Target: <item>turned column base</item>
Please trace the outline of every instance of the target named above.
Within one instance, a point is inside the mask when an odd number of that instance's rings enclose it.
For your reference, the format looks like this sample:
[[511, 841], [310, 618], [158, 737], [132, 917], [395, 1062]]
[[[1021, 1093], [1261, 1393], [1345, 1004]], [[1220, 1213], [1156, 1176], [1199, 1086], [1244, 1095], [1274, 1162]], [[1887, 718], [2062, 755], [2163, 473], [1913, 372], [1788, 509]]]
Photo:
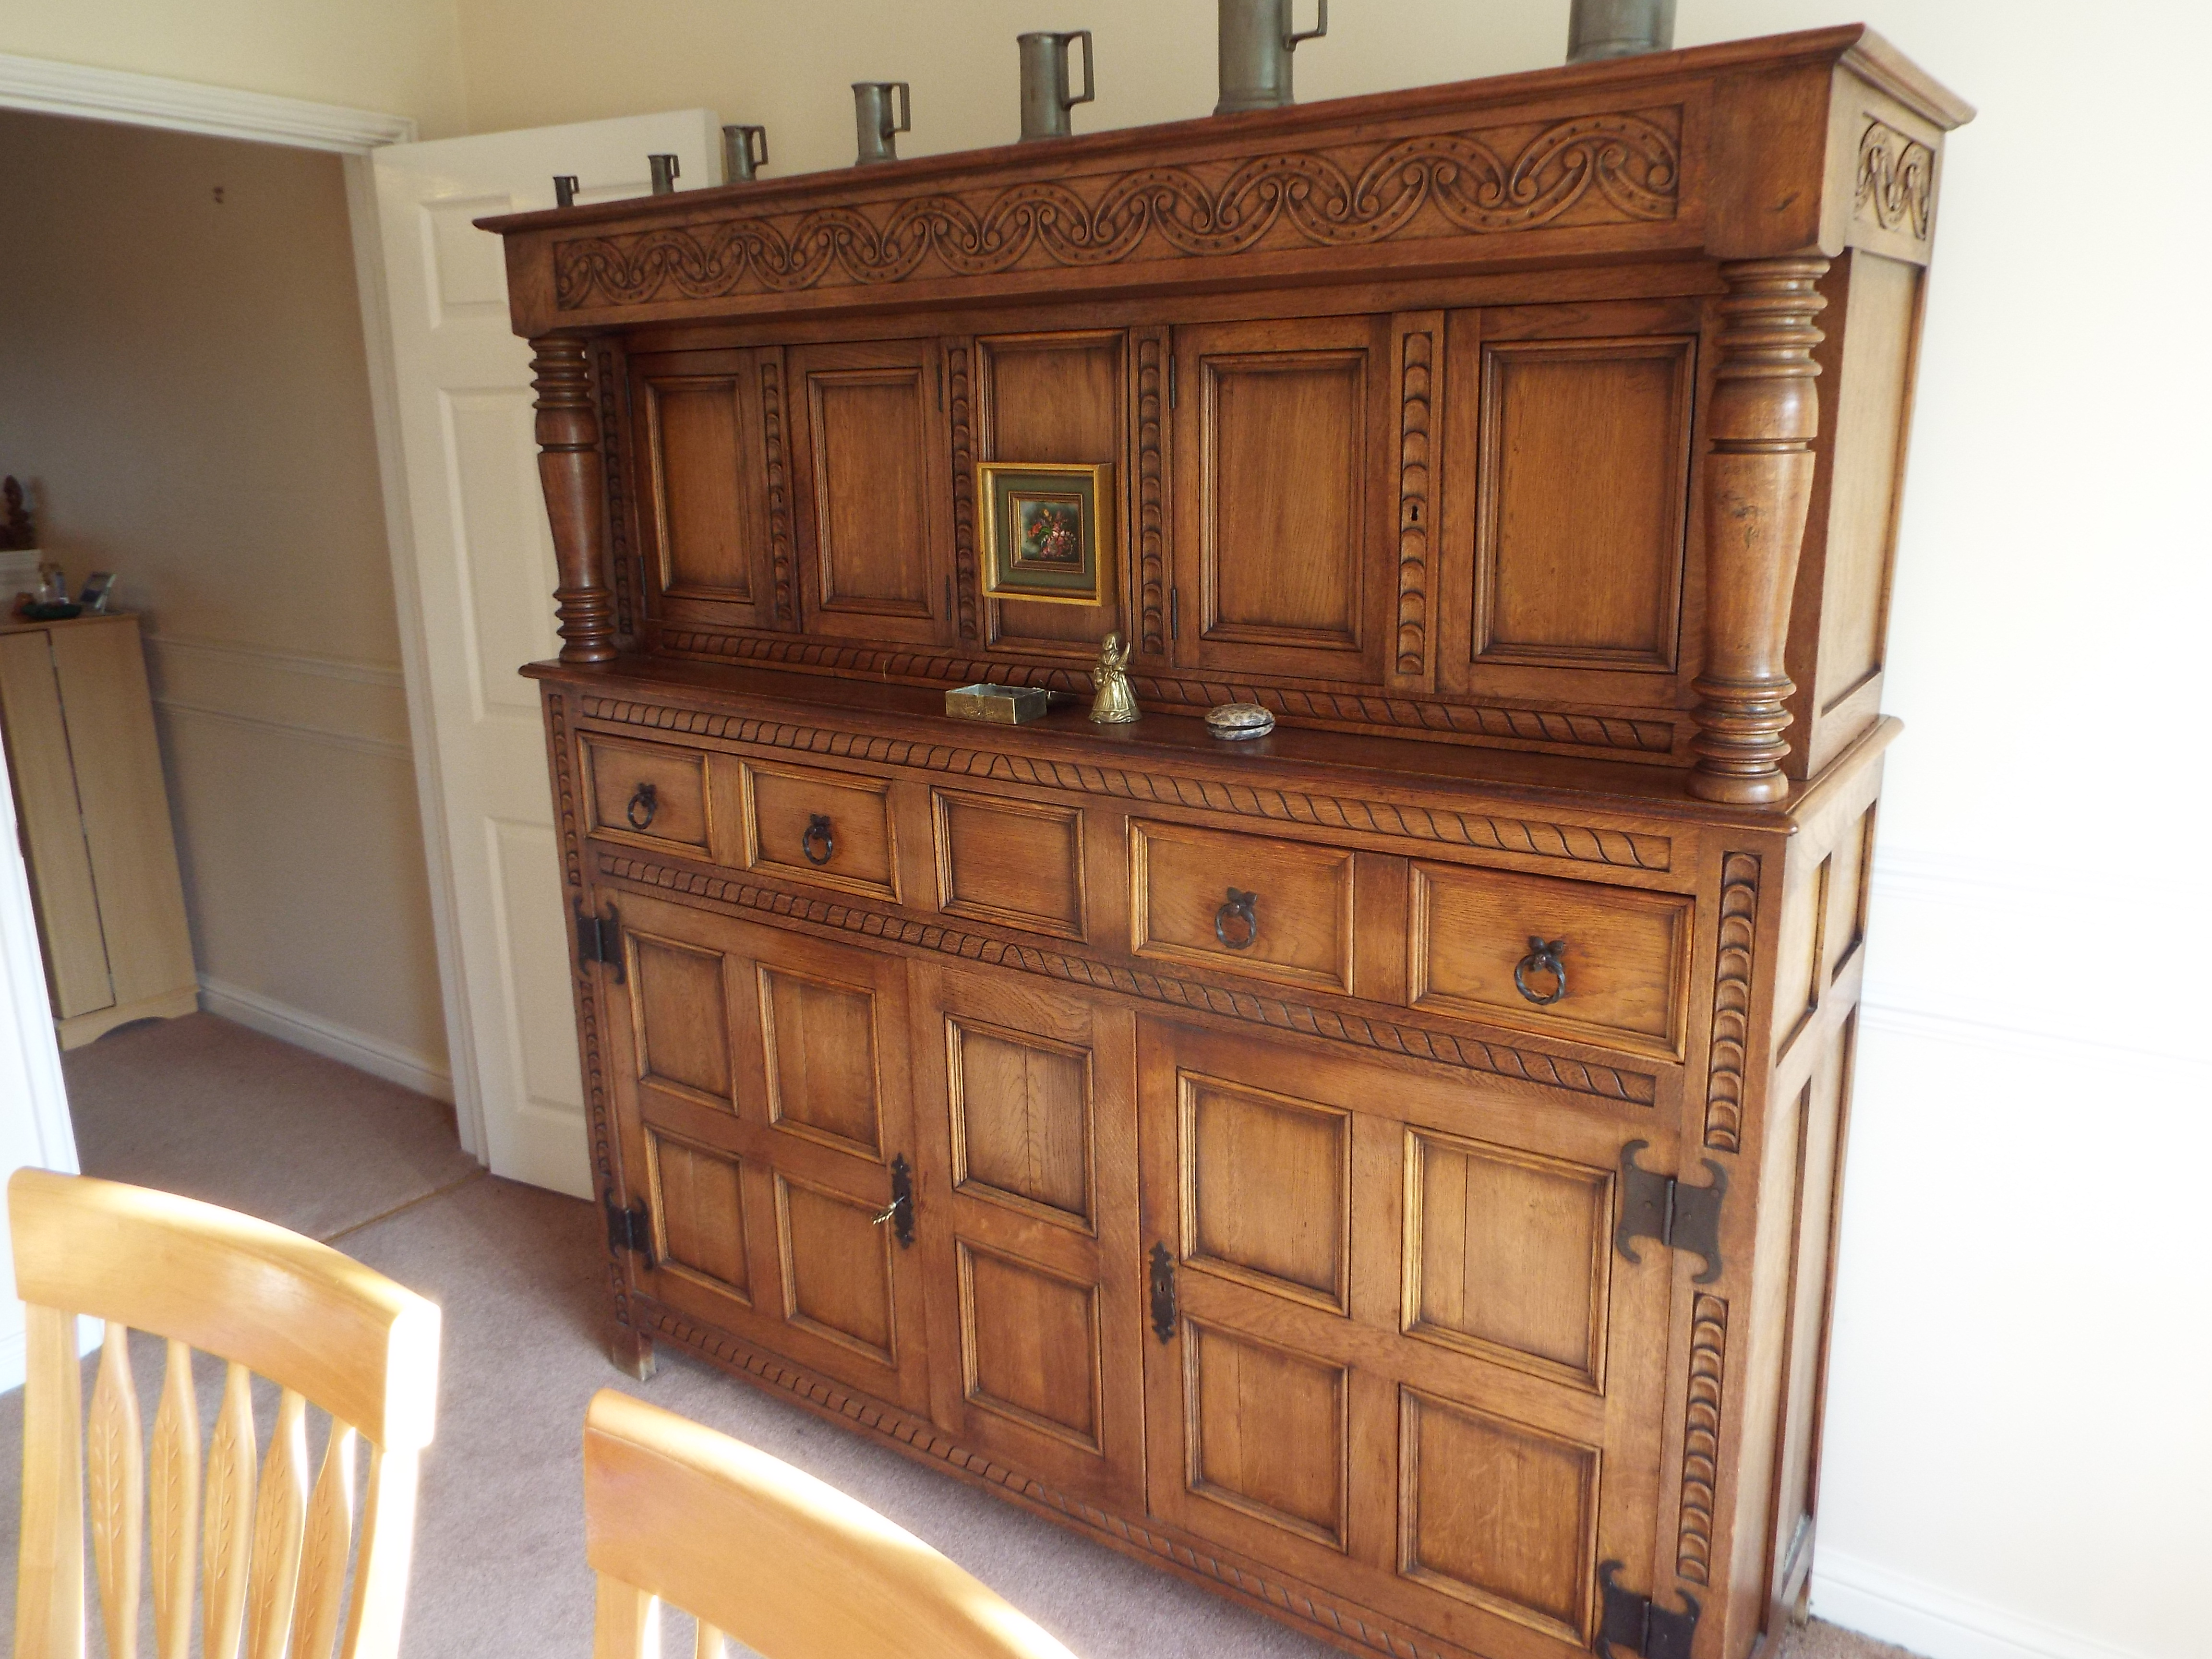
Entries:
[[1698, 728], [1688, 746], [1698, 758], [1688, 778], [1689, 793], [1699, 799], [1732, 804], [1767, 804], [1787, 799], [1791, 784], [1778, 765], [1790, 748], [1779, 736], [1790, 721], [1785, 704], [1796, 687], [1785, 676], [1750, 680], [1696, 679], [1692, 685], [1701, 700], [1692, 714]]

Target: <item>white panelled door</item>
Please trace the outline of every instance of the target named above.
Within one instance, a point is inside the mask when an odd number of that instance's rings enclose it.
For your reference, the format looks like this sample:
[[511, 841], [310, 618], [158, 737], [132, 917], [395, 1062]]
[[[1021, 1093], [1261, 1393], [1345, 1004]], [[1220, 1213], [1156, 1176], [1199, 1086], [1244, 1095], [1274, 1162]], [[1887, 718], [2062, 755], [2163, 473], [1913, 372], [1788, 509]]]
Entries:
[[684, 186], [714, 185], [721, 180], [718, 118], [697, 110], [386, 147], [374, 153], [376, 196], [416, 581], [412, 584], [425, 677], [439, 800], [424, 804], [443, 823], [444, 858], [431, 835], [433, 879], [444, 873], [451, 920], [445, 962], [462, 984], [447, 1001], [459, 1028], [450, 1033], [457, 1103], [494, 1173], [584, 1197], [592, 1192], [568, 966], [567, 930], [538, 696], [518, 667], [555, 655], [555, 560], [537, 470], [529, 346], [510, 331], [501, 243], [471, 223], [478, 216], [554, 206], [553, 175], [578, 175], [580, 203], [647, 194], [648, 154], [676, 153]]

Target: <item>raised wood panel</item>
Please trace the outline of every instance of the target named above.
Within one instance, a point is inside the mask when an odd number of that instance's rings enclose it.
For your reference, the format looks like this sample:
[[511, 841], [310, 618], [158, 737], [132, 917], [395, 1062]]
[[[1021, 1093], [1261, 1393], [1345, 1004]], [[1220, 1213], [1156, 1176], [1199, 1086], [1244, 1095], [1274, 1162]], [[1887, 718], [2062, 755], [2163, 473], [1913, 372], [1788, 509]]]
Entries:
[[1613, 1178], [1610, 1171], [1515, 1150], [1409, 1129], [1404, 1252], [1406, 1268], [1405, 1327], [1413, 1334], [1602, 1393], [1607, 1343]]
[[[895, 832], [888, 781], [812, 769], [746, 762], [743, 770], [747, 866], [790, 878], [897, 901], [898, 887]], [[816, 818], [826, 819], [826, 836], [813, 828]]]
[[963, 1242], [957, 1243], [964, 1397], [987, 1410], [1006, 1414], [1089, 1452], [1100, 1452], [1103, 1387], [1097, 1287]]
[[712, 813], [706, 779], [707, 757], [699, 751], [661, 744], [634, 743], [590, 732], [580, 743], [591, 832], [608, 839], [636, 845], [712, 856]]
[[1340, 1312], [1349, 1310], [1352, 1121], [1349, 1113], [1296, 1098], [1186, 1073], [1181, 1083], [1182, 1202], [1185, 1259], [1192, 1264]]
[[1078, 807], [936, 790], [932, 795], [939, 908], [945, 912], [1080, 940], [1086, 936], [1086, 906], [1083, 811]]
[[896, 340], [795, 348], [789, 354], [792, 378], [804, 404], [811, 503], [806, 544], [812, 568], [809, 626], [822, 634], [888, 641], [937, 641], [951, 638], [950, 447], [945, 422], [939, 347], [930, 340]]
[[871, 1207], [842, 1194], [804, 1183], [780, 1174], [774, 1179], [785, 1317], [802, 1328], [890, 1368], [899, 1364], [895, 1342], [898, 1323], [892, 1257], [895, 1246], [889, 1227], [876, 1225]]
[[1586, 1641], [1596, 1539], [1600, 1455], [1597, 1450], [1407, 1389], [1401, 1395], [1400, 1571], [1407, 1577], [1580, 1646]]
[[651, 526], [659, 551], [659, 582], [662, 593], [729, 602], [750, 608], [761, 604], [766, 575], [761, 556], [768, 544], [767, 491], [758, 407], [758, 386], [751, 352], [727, 354], [727, 370], [720, 374], [665, 374], [655, 371], [668, 359], [641, 358], [634, 369], [642, 397], [649, 474]]
[[765, 1054], [769, 1120], [781, 1127], [873, 1158], [884, 1152], [876, 1000], [872, 988], [763, 965], [758, 970], [762, 1034]]
[[[1127, 471], [1127, 335], [1117, 330], [988, 336], [976, 340], [980, 409], [979, 459], [1114, 465], [1116, 489], [1123, 488]], [[988, 641], [994, 649], [1090, 656], [1107, 632], [1125, 632], [1121, 594], [1127, 591], [1126, 512], [1116, 513], [1115, 590], [1105, 605], [1091, 606], [985, 600]]]
[[653, 1224], [655, 1256], [659, 1267], [703, 1279], [713, 1290], [750, 1302], [750, 1283], [740, 1159], [648, 1130], [646, 1134], [650, 1207]]
[[[1413, 865], [1408, 975], [1413, 1006], [1668, 1055], [1680, 1052], [1693, 898], [1465, 866], [1419, 862]], [[1538, 941], [1560, 945], [1567, 994], [1546, 1006], [1516, 985], [1514, 972]], [[1548, 974], [1532, 968], [1524, 976], [1537, 996], [1547, 995], [1554, 984]]]
[[1019, 1204], [1087, 1228], [1093, 1224], [1092, 1184], [1093, 1100], [1091, 1050], [1082, 1046], [948, 1015], [945, 1029], [952, 1132], [953, 1183], [958, 1189]]
[[636, 1077], [641, 1081], [674, 1089], [720, 1107], [735, 1108], [731, 1037], [727, 1021], [729, 962], [722, 952], [687, 939], [659, 936], [632, 927], [624, 930], [624, 942]]
[[1693, 341], [1681, 338], [1497, 342], [1483, 347], [1472, 657], [1476, 662], [1669, 670], [1674, 666], [1684, 567]]
[[1822, 947], [1820, 975], [1823, 986], [1832, 984], [1864, 937], [1875, 828], [1875, 808], [1871, 805], [1840, 836], [1833, 849], [1822, 927]]
[[[1354, 857], [1349, 850], [1175, 824], [1133, 820], [1130, 826], [1131, 949], [1137, 954], [1344, 993], [1352, 987]], [[1222, 916], [1231, 890], [1252, 894], [1255, 929], [1248, 944], [1231, 945], [1224, 939], [1243, 939], [1242, 921]]]
[[1344, 1369], [1241, 1334], [1186, 1321], [1183, 1328], [1188, 1455], [1186, 1479], [1189, 1491], [1340, 1550], [1348, 1531], [1349, 1380]]

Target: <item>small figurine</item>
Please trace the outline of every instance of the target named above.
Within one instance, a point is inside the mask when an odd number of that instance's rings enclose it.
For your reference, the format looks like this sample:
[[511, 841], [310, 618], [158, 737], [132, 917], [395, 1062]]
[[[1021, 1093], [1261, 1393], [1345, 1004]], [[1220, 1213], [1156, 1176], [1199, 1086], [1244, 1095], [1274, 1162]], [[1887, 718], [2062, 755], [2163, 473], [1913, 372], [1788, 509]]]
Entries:
[[1121, 724], [1137, 721], [1141, 716], [1126, 671], [1133, 647], [1122, 642], [1118, 634], [1110, 633], [1103, 639], [1093, 673], [1096, 693], [1089, 719], [1097, 724]]

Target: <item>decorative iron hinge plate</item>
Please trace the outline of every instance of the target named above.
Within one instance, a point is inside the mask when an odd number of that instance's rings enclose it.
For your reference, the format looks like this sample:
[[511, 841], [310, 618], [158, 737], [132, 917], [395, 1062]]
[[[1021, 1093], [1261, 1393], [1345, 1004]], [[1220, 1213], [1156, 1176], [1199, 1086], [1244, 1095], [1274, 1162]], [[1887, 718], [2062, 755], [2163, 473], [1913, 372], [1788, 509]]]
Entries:
[[1729, 1186], [1725, 1169], [1710, 1158], [1702, 1161], [1713, 1179], [1707, 1187], [1686, 1186], [1676, 1178], [1638, 1167], [1635, 1156], [1650, 1144], [1639, 1139], [1625, 1144], [1620, 1153], [1621, 1196], [1615, 1247], [1631, 1263], [1641, 1261], [1632, 1241], [1646, 1237], [1702, 1256], [1705, 1265], [1692, 1282], [1708, 1285], [1718, 1279], [1722, 1269], [1719, 1236], [1722, 1202]]
[[1150, 1289], [1152, 1330], [1164, 1346], [1172, 1340], [1176, 1329], [1177, 1310], [1173, 1257], [1164, 1243], [1156, 1241], [1150, 1255]]
[[647, 1267], [653, 1266], [651, 1218], [643, 1200], [635, 1200], [626, 1208], [617, 1206], [611, 1197], [604, 1201], [610, 1252], [627, 1251], [641, 1256]]
[[574, 903], [579, 960], [583, 963], [599, 963], [612, 968], [611, 978], [617, 984], [624, 982], [624, 959], [621, 941], [621, 925], [618, 908], [610, 902], [603, 917], [585, 912], [580, 899]]
[[1702, 1609], [1696, 1599], [1685, 1591], [1677, 1591], [1686, 1606], [1686, 1612], [1672, 1612], [1656, 1605], [1650, 1597], [1626, 1590], [1613, 1582], [1622, 1564], [1608, 1560], [1599, 1568], [1604, 1598], [1600, 1628], [1593, 1647], [1599, 1659], [1612, 1659], [1614, 1644], [1643, 1655], [1644, 1659], [1690, 1659], [1695, 1630]]

